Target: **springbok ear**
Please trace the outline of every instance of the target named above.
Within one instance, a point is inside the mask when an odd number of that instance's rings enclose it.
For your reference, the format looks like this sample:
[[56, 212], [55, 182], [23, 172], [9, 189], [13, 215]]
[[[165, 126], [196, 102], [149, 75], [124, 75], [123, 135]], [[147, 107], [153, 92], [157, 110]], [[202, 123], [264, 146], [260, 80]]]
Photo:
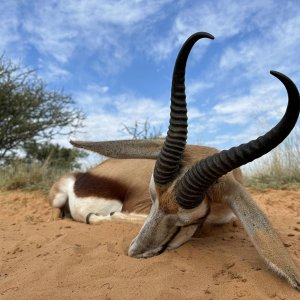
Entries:
[[264, 214], [256, 204], [250, 195], [239, 183], [235, 182], [233, 187], [233, 191], [230, 196], [225, 196], [225, 200], [238, 217], [255, 247], [271, 269], [276, 273], [286, 278], [292, 286], [300, 291], [300, 272], [284, 246], [281, 240]]
[[92, 151], [104, 156], [113, 158], [126, 159], [137, 159], [135, 158], [144, 159], [157, 159], [165, 139], [150, 139], [148, 140], [128, 140], [106, 141], [98, 142], [76, 141], [70, 141], [71, 144], [76, 147]]

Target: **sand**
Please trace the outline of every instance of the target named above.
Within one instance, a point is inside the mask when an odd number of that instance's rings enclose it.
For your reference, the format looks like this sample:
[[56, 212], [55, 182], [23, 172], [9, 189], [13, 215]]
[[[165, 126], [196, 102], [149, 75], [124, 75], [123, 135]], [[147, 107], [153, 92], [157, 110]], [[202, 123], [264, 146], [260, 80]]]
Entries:
[[[141, 225], [118, 222], [105, 223], [98, 225], [88, 225], [69, 220], [48, 221], [50, 216], [50, 209], [42, 193], [0, 192], [0, 230], [1, 240], [0, 299], [169, 299], [300, 299], [300, 293], [289, 286], [286, 281], [270, 272], [250, 242], [239, 221], [220, 226], [206, 227], [199, 238], [190, 241], [179, 248], [148, 259], [139, 259], [131, 258], [126, 255], [129, 244], [138, 232]], [[268, 215], [295, 261], [300, 267], [300, 191], [277, 191], [271, 190], [263, 193], [251, 192], [259, 205]]]

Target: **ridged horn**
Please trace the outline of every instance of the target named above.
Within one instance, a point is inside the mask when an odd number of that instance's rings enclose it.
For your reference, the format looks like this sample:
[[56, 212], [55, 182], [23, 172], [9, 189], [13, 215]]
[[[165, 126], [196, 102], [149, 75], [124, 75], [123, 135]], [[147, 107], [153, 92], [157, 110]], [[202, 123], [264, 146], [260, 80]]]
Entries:
[[173, 73], [171, 93], [171, 109], [169, 126], [166, 139], [156, 163], [154, 171], [154, 179], [155, 183], [162, 186], [167, 184], [173, 180], [179, 170], [183, 152], [186, 144], [187, 134], [187, 110], [186, 105], [185, 82], [185, 70], [188, 57], [193, 46], [199, 39], [204, 38], [215, 39], [211, 34], [203, 32], [198, 32], [189, 37], [183, 45], [177, 57], [174, 68]]
[[294, 127], [298, 118], [300, 106], [300, 99], [298, 90], [294, 83], [286, 76], [276, 71], [269, 72], [281, 81], [287, 90], [288, 96], [288, 105], [285, 114], [279, 123], [264, 135], [245, 144], [222, 151], [206, 158], [198, 162], [189, 170], [185, 174], [176, 187], [176, 200], [180, 206], [187, 209], [191, 209], [197, 207], [202, 201], [208, 189], [218, 178], [234, 169], [254, 160], [269, 152], [283, 141], [289, 134]]

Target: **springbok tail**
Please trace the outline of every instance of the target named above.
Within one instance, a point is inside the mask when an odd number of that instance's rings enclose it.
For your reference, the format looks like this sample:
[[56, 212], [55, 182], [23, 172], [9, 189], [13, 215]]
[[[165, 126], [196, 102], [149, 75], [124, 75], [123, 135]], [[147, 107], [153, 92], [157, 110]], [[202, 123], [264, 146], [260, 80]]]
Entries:
[[296, 289], [300, 290], [300, 272], [282, 242], [280, 238], [262, 211], [258, 207], [250, 195], [238, 182], [239, 187], [236, 194], [236, 198], [227, 197], [226, 200], [229, 205], [238, 217], [258, 252], [272, 270], [281, 276], [287, 279], [290, 284]]

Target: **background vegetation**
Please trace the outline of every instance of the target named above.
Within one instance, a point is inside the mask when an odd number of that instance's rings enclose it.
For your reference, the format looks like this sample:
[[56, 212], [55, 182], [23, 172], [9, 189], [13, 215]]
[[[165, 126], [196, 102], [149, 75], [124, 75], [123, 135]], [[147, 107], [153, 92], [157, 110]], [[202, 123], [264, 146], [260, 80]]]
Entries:
[[46, 143], [40, 144], [36, 143], [29, 145], [25, 148], [26, 154], [24, 158], [15, 157], [8, 163], [2, 166], [0, 170], [0, 188], [8, 190], [20, 189], [29, 190], [41, 190], [45, 192], [48, 192], [52, 184], [60, 177], [66, 173], [76, 169], [80, 169], [81, 165], [78, 161], [79, 158], [83, 158], [88, 155], [84, 152], [76, 149], [65, 148], [55, 144]]
[[[81, 127], [84, 116], [82, 112], [74, 108], [74, 103], [71, 97], [66, 95], [61, 91], [49, 90], [44, 82], [39, 79], [33, 71], [13, 64], [2, 56], [0, 60], [0, 189], [11, 189], [42, 190], [47, 192], [52, 184], [62, 175], [73, 170], [81, 168], [80, 160], [88, 154], [77, 149], [67, 148], [52, 143], [53, 137], [58, 134], [68, 135]], [[295, 129], [285, 142], [264, 157], [243, 168], [245, 176], [245, 184], [256, 189], [265, 189], [270, 188], [281, 189], [300, 188], [300, 131]], [[161, 129], [153, 128], [147, 120], [143, 123], [136, 122], [132, 125], [123, 124], [122, 130], [134, 139], [145, 139], [162, 137]]]
[[263, 157], [258, 160], [253, 162], [250, 167], [244, 169], [245, 179], [245, 184], [259, 190], [270, 188], [279, 189], [291, 189], [300, 188], [300, 132], [298, 128], [295, 128], [291, 135], [280, 145], [264, 157]]
[[133, 125], [122, 124], [123, 126], [122, 131], [126, 132], [133, 139], [150, 139], [163, 138], [162, 133], [160, 128], [153, 127], [147, 119], [145, 122], [139, 122], [135, 121]]
[[70, 96], [66, 95], [61, 91], [49, 90], [44, 82], [37, 77], [34, 71], [15, 65], [1, 55], [0, 60], [0, 188], [11, 189], [21, 188], [26, 189], [38, 189], [47, 190], [54, 180], [63, 174], [80, 166], [78, 159], [85, 157], [84, 153], [75, 149], [66, 148], [51, 143], [55, 135], [60, 134], [68, 135], [81, 127], [84, 116], [82, 112], [74, 108], [74, 102]]
[[68, 135], [82, 126], [81, 122], [84, 117], [80, 111], [74, 108], [74, 102], [70, 96], [64, 94], [63, 91], [57, 91], [49, 90], [44, 82], [37, 77], [34, 71], [13, 64], [2, 56], [0, 59], [0, 157], [1, 163], [5, 163], [7, 159], [9, 160], [13, 157], [29, 143], [40, 141], [51, 140], [55, 135], [60, 134]]

